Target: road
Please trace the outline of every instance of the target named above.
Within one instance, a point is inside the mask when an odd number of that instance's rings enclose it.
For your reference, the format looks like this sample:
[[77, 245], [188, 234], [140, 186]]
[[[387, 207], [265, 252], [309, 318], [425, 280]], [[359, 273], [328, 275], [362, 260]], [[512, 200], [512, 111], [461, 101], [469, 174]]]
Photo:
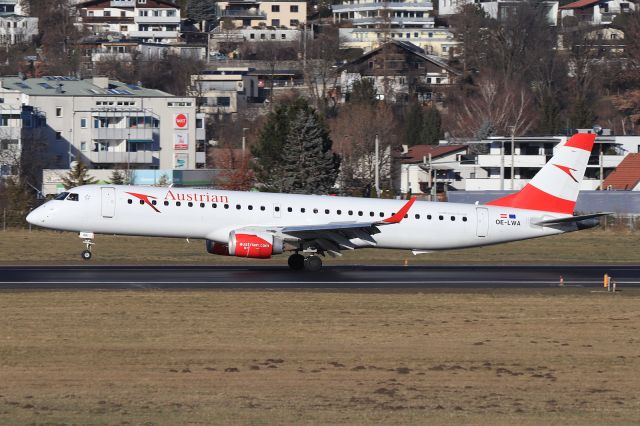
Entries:
[[295, 272], [281, 266], [44, 266], [40, 267], [22, 266], [10, 266], [0, 267], [0, 290], [41, 289], [142, 289], [150, 288], [165, 289], [295, 289], [303, 288], [338, 289], [406, 289], [453, 288], [545, 288], [558, 286], [561, 275], [566, 286], [601, 287], [604, 273], [611, 275], [620, 287], [640, 287], [640, 265], [502, 266], [421, 266], [402, 267], [392, 266], [329, 266], [316, 273], [301, 271]]

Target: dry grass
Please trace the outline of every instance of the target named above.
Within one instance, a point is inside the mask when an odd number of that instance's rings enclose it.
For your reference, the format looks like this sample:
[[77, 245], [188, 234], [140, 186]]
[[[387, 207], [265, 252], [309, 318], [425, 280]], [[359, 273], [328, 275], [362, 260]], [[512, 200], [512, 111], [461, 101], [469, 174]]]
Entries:
[[[481, 248], [438, 252], [416, 256], [407, 251], [370, 249], [347, 252], [340, 258], [326, 260], [326, 264], [403, 264], [406, 258], [411, 264], [424, 264], [519, 263], [640, 263], [640, 232], [632, 233], [625, 230], [590, 230], [557, 236]], [[189, 243], [182, 239], [153, 238], [97, 235], [92, 264], [165, 264], [169, 263], [188, 264], [262, 264], [267, 263], [286, 264], [286, 256], [277, 256], [270, 260], [250, 260], [211, 255], [206, 253], [203, 240], [193, 240]], [[76, 234], [47, 231], [12, 230], [0, 233], [0, 264], [87, 264], [80, 257], [79, 253], [84, 247]]]
[[271, 292], [228, 291], [202, 292], [7, 292], [0, 294], [1, 311], [0, 322], [0, 424], [188, 424], [328, 424], [410, 423], [451, 424], [638, 424], [640, 420], [640, 339], [638, 335], [640, 293], [631, 289], [615, 295], [580, 289], [555, 289], [539, 291], [391, 293]]

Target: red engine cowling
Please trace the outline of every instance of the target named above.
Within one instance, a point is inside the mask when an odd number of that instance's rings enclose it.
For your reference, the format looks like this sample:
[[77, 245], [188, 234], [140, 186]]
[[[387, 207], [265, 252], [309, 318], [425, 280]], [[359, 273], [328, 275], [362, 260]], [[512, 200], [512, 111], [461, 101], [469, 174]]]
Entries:
[[230, 233], [229, 240], [228, 251], [231, 256], [254, 258], [270, 258], [272, 254], [279, 254], [283, 252], [284, 245], [283, 240], [274, 237], [272, 234], [259, 232], [260, 233], [243, 233], [234, 231]]
[[206, 240], [206, 248], [208, 253], [219, 255], [253, 258], [269, 258], [274, 254], [279, 254], [283, 252], [284, 246], [283, 240], [279, 239], [268, 233], [244, 233], [232, 231], [229, 236], [229, 243], [227, 244]]
[[213, 254], [227, 256], [231, 255], [229, 253], [228, 245], [226, 244], [215, 242], [210, 240], [206, 240], [206, 249], [208, 253]]

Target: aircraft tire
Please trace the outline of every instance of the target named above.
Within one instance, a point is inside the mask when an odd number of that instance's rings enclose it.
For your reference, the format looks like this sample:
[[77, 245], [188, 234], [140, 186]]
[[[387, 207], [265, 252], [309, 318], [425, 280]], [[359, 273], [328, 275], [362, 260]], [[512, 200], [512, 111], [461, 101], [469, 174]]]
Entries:
[[85, 251], [82, 251], [81, 256], [83, 260], [87, 260], [87, 261], [91, 259], [92, 258], [92, 254], [91, 251], [87, 250], [83, 250]]
[[304, 266], [306, 270], [311, 272], [315, 272], [320, 270], [322, 266], [322, 261], [320, 257], [316, 256], [310, 256], [305, 259], [305, 261]]
[[288, 259], [288, 263], [289, 267], [293, 270], [299, 270], [304, 269], [305, 265], [305, 257], [297, 253], [291, 255]]

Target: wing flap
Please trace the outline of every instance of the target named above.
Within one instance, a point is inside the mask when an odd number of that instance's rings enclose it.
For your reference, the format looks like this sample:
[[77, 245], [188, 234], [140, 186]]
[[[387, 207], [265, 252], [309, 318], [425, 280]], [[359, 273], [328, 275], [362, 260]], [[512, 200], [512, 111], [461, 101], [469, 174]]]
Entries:
[[583, 215], [572, 216], [561, 218], [557, 218], [539, 221], [534, 223], [535, 225], [544, 226], [559, 225], [578, 222], [599, 217], [606, 216], [614, 213], [608, 212], [602, 212], [604, 213], [599, 213]]

